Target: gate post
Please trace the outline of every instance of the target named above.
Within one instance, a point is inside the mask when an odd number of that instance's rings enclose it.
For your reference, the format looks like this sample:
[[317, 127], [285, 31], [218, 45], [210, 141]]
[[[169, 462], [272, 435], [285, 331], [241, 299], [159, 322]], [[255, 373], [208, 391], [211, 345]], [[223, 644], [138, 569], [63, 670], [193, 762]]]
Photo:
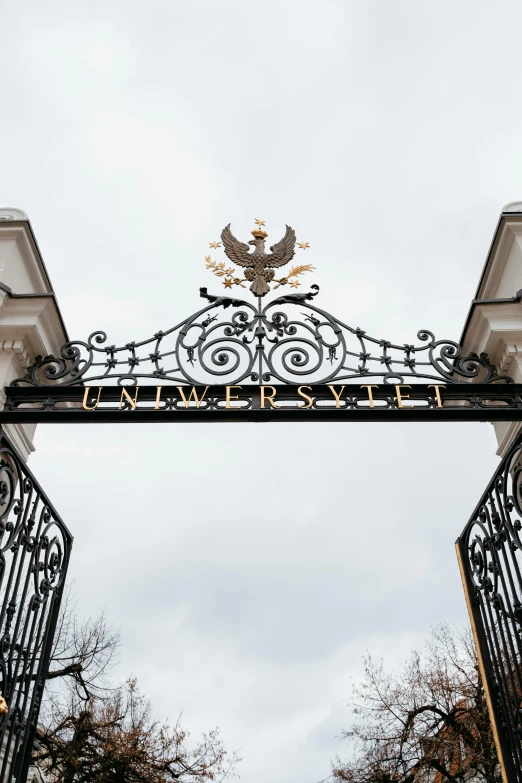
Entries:
[[[460, 341], [465, 356], [471, 353], [486, 354], [500, 375], [508, 375], [517, 383], [522, 383], [522, 201], [510, 203], [503, 208], [467, 318]], [[521, 421], [504, 422], [493, 422], [498, 444], [497, 454], [502, 457], [506, 455], [520, 430]]]
[[[522, 701], [520, 630], [521, 615], [518, 608], [522, 599], [519, 564], [520, 541], [517, 524], [510, 519], [513, 508], [520, 513], [520, 472], [518, 465], [522, 457], [520, 435], [522, 420], [509, 422], [493, 421], [498, 446], [497, 453], [503, 460], [469, 523], [456, 543], [457, 557], [495, 742], [503, 776], [504, 783], [519, 783], [522, 779], [521, 761]], [[465, 353], [486, 354], [498, 372], [512, 377], [515, 383], [522, 383], [522, 201], [510, 203], [503, 208], [465, 325], [460, 342]], [[508, 495], [506, 485], [512, 481], [512, 494]]]
[[[31, 761], [32, 749], [72, 543], [72, 538], [31, 474], [23, 466], [34, 449], [33, 440], [36, 424], [3, 424], [0, 434], [0, 459], [8, 460], [7, 468], [0, 466], [0, 472], [11, 471], [11, 483], [7, 491], [18, 496], [17, 502], [27, 509], [23, 515], [14, 515], [14, 533], [0, 535], [0, 563], [3, 567], [0, 578], [0, 688], [8, 703], [9, 713], [0, 717], [0, 782], [26, 783]], [[6, 387], [41, 356], [57, 355], [68, 337], [50, 280], [27, 215], [19, 209], [0, 209], [0, 410], [4, 407]], [[9, 514], [12, 518], [16, 508], [5, 504], [4, 484], [0, 484], [0, 519], [4, 525]], [[13, 594], [9, 587], [9, 573], [18, 575], [22, 588]], [[29, 571], [37, 565], [43, 569], [46, 578], [40, 581]], [[44, 556], [45, 547], [56, 547], [54, 552]], [[26, 537], [32, 540], [32, 549], [27, 547]], [[19, 554], [11, 555], [11, 544]]]
[[[50, 280], [27, 215], [19, 209], [0, 208], [0, 411], [5, 403], [5, 389], [15, 378], [25, 375], [27, 369], [38, 356], [59, 355], [61, 346], [68, 340], [67, 334]], [[34, 449], [33, 440], [35, 425], [15, 423], [4, 426], [9, 438], [19, 454], [25, 461]]]

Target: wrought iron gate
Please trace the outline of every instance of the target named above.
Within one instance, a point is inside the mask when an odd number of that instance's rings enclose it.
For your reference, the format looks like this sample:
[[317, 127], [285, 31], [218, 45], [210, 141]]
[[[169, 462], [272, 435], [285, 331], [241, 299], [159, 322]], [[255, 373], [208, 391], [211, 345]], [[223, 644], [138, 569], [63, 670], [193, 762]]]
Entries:
[[522, 783], [522, 435], [520, 435], [494, 475], [456, 545], [464, 588], [497, 748], [506, 783]]
[[72, 542], [72, 537], [32, 474], [16, 453], [4, 433], [0, 430], [0, 594], [2, 601], [0, 609], [0, 688], [8, 709], [0, 718], [0, 783], [24, 782], [27, 777], [44, 684], [47, 672]]
[[[28, 422], [277, 421], [522, 421], [522, 385], [499, 373], [486, 354], [468, 353], [454, 340], [438, 339], [428, 329], [421, 329], [411, 344], [376, 338], [317, 307], [318, 284], [306, 293], [286, 292], [265, 304], [263, 298], [274, 282], [274, 291], [287, 284], [298, 288], [298, 276], [313, 269], [309, 264], [294, 267], [277, 280], [273, 270], [289, 262], [294, 255], [295, 233], [288, 225], [284, 238], [265, 254], [263, 221], [256, 221], [254, 254], [225, 227], [221, 236], [227, 258], [247, 271], [243, 274], [207, 256], [207, 267], [229, 290], [248, 281], [255, 300], [209, 294], [206, 287], [199, 289], [206, 306], [169, 328], [140, 341], [110, 345], [105, 331], [95, 331], [86, 339], [64, 343], [56, 355], [36, 356], [24, 375], [5, 388], [6, 400], [0, 414], [0, 424]], [[0, 602], [0, 687], [7, 701], [8, 713], [0, 722], [0, 783], [25, 783], [72, 541], [71, 536], [27, 468], [0, 433]], [[498, 470], [457, 545], [460, 563], [500, 757], [507, 774], [506, 783], [522, 783], [522, 602], [521, 521], [513, 517], [515, 510], [522, 520], [522, 437]]]

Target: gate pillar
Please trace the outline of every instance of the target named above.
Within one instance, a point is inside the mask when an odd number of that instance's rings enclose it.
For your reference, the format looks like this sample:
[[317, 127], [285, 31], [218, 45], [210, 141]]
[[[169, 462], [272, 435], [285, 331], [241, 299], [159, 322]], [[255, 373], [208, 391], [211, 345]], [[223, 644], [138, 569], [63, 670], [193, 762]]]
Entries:
[[[465, 356], [473, 352], [480, 355], [485, 352], [500, 374], [510, 375], [516, 383], [522, 383], [522, 201], [509, 204], [503, 208], [466, 322], [460, 342]], [[498, 444], [498, 456], [505, 457], [520, 430], [521, 423], [516, 421], [510, 422], [494, 421], [494, 426]]]
[[[0, 411], [5, 403], [5, 388], [16, 378], [24, 375], [37, 356], [59, 355], [60, 347], [69, 339], [57, 304], [56, 297], [27, 215], [19, 209], [0, 208]], [[34, 449], [33, 438], [36, 425], [15, 423], [3, 426], [21, 458], [25, 460]]]
[[[479, 662], [480, 672], [486, 695], [504, 783], [522, 783], [522, 559], [522, 540], [520, 536], [522, 512], [522, 421], [493, 421], [498, 445], [497, 454], [503, 458], [474, 512], [456, 544], [458, 560]], [[466, 353], [486, 354], [499, 373], [509, 375], [517, 385], [522, 383], [522, 201], [508, 204], [502, 211], [464, 328], [460, 343]]]

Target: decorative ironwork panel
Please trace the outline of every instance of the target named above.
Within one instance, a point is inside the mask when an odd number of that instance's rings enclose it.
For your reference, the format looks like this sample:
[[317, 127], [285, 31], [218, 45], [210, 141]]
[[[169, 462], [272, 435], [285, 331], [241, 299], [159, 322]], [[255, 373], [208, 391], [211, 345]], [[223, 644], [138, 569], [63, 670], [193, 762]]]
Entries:
[[522, 434], [500, 465], [457, 543], [465, 589], [485, 686], [488, 694], [499, 754], [503, 760], [507, 780], [511, 783], [522, 783]]
[[13, 449], [4, 434], [0, 434], [0, 689], [5, 700], [4, 714], [0, 715], [0, 783], [22, 782], [26, 780], [41, 701], [72, 543], [72, 537], [34, 477]]
[[15, 384], [39, 386], [54, 385], [78, 385], [83, 383], [184, 384], [236, 384], [242, 382], [288, 384], [305, 383], [318, 384], [366, 382], [397, 383], [427, 381], [454, 383], [474, 381], [488, 383], [500, 381], [510, 383], [512, 378], [499, 377], [485, 354], [464, 356], [461, 347], [452, 340], [437, 340], [431, 331], [423, 329], [417, 333], [417, 343], [401, 344], [373, 337], [360, 328], [354, 328], [316, 306], [315, 300], [320, 288], [315, 284], [309, 293], [281, 296], [263, 306], [261, 297], [254, 303], [224, 296], [209, 295], [206, 288], [200, 288], [201, 296], [208, 301], [208, 305], [168, 330], [158, 332], [148, 339], [129, 342], [121, 346], [107, 345], [107, 335], [102, 331], [93, 332], [86, 341], [72, 341], [63, 346], [59, 356], [38, 357], [23, 379], [18, 379]]

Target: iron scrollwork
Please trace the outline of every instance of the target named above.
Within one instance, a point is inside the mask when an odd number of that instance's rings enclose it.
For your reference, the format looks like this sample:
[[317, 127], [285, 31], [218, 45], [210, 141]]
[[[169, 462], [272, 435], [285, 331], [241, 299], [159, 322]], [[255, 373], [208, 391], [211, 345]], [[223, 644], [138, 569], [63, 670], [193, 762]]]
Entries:
[[418, 332], [418, 344], [399, 344], [370, 336], [363, 329], [351, 327], [314, 303], [320, 287], [313, 285], [310, 292], [282, 295], [263, 306], [261, 297], [256, 304], [225, 296], [213, 296], [202, 287], [199, 294], [209, 302], [206, 306], [167, 331], [160, 331], [144, 341], [127, 343], [123, 346], [107, 345], [107, 335], [101, 331], [93, 332], [86, 341], [71, 341], [63, 346], [59, 356], [38, 357], [23, 379], [17, 379], [15, 385], [76, 385], [101, 381], [120, 384], [156, 384], [162, 381], [175, 384], [237, 384], [241, 382], [292, 384], [303, 381], [318, 384], [379, 380], [383, 384], [430, 380], [451, 384], [474, 380], [482, 383], [511, 382], [511, 378], [499, 376], [485, 354], [464, 356], [460, 344], [450, 340], [437, 340], [431, 331], [424, 329]]
[[520, 436], [500, 465], [458, 542], [470, 596], [471, 609], [489, 679], [489, 686], [501, 738], [505, 742], [514, 781], [522, 781], [522, 531], [522, 438]]
[[14, 780], [25, 780], [30, 759], [41, 700], [72, 542], [71, 535], [30, 472], [2, 434], [0, 440], [0, 591], [2, 598], [0, 609], [0, 690], [7, 704], [7, 713], [0, 718], [0, 746], [2, 750], [0, 765], [0, 780], [10, 783]]

